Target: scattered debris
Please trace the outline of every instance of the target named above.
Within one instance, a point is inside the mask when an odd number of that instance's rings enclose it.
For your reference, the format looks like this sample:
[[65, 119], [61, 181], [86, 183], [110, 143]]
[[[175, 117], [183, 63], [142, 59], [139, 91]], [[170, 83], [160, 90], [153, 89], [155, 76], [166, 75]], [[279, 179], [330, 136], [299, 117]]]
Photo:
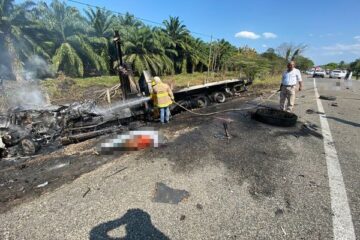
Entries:
[[200, 210], [204, 209], [203, 208], [203, 206], [202, 205], [198, 203], [197, 205], [196, 203], [196, 208]]
[[332, 103], [331, 106], [338, 107], [338, 103], [334, 102], [336, 103]]
[[287, 234], [283, 227], [281, 225], [281, 229], [284, 235], [286, 236]]
[[317, 131], [318, 129], [317, 125], [313, 124], [309, 124], [305, 123], [301, 125], [301, 131], [305, 132], [304, 133], [312, 135], [318, 138], [323, 139], [323, 135]]
[[91, 189], [88, 187], [86, 191], [83, 195], [82, 197], [84, 198], [90, 191]]
[[158, 182], [155, 187], [155, 194], [153, 200], [154, 202], [163, 203], [177, 204], [190, 196], [189, 192], [185, 190], [180, 190], [171, 188], [165, 185], [164, 183]]
[[275, 216], [278, 216], [283, 214], [284, 212], [282, 209], [278, 208], [275, 212]]
[[336, 97], [334, 96], [329, 96], [321, 95], [320, 94], [319, 99], [331, 101], [335, 101], [336, 99]]
[[[50, 171], [62, 168], [66, 166], [70, 165], [70, 162], [65, 162], [67, 163], [62, 163], [52, 166], [46, 169], [49, 171]], [[22, 165], [25, 165], [24, 169], [26, 166], [25, 164]]]
[[307, 109], [306, 112], [308, 114], [315, 114], [313, 113], [320, 114], [325, 114], [322, 112], [316, 111], [312, 109]]
[[230, 133], [229, 135], [228, 125], [225, 121], [223, 124], [226, 138], [229, 139], [231, 138]]
[[110, 177], [121, 172], [126, 169], [128, 168], [126, 167], [125, 167], [121, 169], [116, 171], [113, 173], [105, 177], [105, 179]]
[[40, 188], [44, 187], [48, 185], [48, 181], [45, 182], [36, 186], [36, 188]]
[[309, 181], [309, 186], [312, 187], [318, 187], [317, 183], [313, 181]]

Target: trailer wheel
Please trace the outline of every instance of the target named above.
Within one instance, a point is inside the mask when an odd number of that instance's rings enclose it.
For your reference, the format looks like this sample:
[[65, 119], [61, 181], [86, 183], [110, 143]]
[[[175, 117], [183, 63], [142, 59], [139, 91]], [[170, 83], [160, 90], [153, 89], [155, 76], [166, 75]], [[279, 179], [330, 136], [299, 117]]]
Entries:
[[215, 102], [220, 103], [224, 103], [226, 100], [226, 95], [222, 92], [216, 92], [213, 94], [213, 98]]
[[233, 86], [232, 91], [232, 92], [237, 93], [239, 93], [245, 90], [246, 90], [243, 84], [237, 84]]
[[208, 106], [209, 102], [208, 98], [205, 96], [199, 96], [196, 100], [196, 104], [198, 108], [203, 108], [207, 106]]

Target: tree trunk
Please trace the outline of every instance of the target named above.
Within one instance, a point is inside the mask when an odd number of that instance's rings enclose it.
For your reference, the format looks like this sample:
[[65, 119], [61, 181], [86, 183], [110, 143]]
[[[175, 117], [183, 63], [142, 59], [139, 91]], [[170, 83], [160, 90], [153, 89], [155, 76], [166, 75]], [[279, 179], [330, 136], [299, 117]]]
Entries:
[[182, 74], [187, 73], [187, 60], [185, 57], [182, 61], [181, 68], [181, 73], [184, 73]]
[[10, 57], [11, 70], [13, 75], [15, 76], [15, 80], [18, 81], [24, 81], [24, 79], [22, 73], [23, 67], [15, 48], [15, 47], [9, 35], [6, 35], [5, 38], [5, 44], [8, 50], [8, 53]]

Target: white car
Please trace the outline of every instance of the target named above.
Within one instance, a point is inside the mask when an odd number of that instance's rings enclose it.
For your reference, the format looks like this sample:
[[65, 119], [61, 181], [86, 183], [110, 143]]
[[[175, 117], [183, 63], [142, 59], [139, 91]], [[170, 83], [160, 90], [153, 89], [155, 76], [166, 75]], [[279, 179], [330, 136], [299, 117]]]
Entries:
[[319, 69], [317, 70], [315, 70], [314, 74], [313, 72], [313, 77], [319, 77], [323, 78], [327, 75], [326, 74], [325, 70]]
[[331, 78], [339, 78], [337, 79], [345, 78], [346, 72], [347, 71], [337, 70], [333, 70], [332, 72], [331, 70], [330, 77]]
[[308, 75], [313, 75], [314, 73], [314, 71], [312, 70], [307, 70], [305, 73]]

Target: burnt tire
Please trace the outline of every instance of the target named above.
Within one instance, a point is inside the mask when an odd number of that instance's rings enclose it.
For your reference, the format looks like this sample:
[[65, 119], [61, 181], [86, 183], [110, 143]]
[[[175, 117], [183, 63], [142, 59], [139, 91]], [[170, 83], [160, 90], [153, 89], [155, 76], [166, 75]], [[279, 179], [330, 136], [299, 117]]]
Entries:
[[224, 103], [226, 101], [226, 97], [225, 93], [221, 92], [215, 92], [213, 95], [213, 100], [218, 103]]
[[335, 101], [337, 98], [334, 96], [330, 96], [320, 95], [319, 98], [320, 99], [324, 100]]
[[266, 108], [264, 109], [259, 109], [254, 113], [252, 114], [252, 118], [260, 122], [268, 124], [277, 126], [286, 127], [294, 126], [296, 123], [298, 118], [295, 114], [275, 109]]
[[196, 98], [196, 107], [201, 108], [207, 107], [209, 104], [209, 99], [205, 96], [200, 96]]
[[244, 84], [237, 84], [233, 86], [232, 91], [234, 93], [240, 93], [247, 90]]
[[30, 139], [24, 138], [26, 139], [21, 140], [21, 142], [20, 143], [23, 154], [27, 156], [34, 155], [37, 151], [38, 150], [38, 146], [35, 142]]

